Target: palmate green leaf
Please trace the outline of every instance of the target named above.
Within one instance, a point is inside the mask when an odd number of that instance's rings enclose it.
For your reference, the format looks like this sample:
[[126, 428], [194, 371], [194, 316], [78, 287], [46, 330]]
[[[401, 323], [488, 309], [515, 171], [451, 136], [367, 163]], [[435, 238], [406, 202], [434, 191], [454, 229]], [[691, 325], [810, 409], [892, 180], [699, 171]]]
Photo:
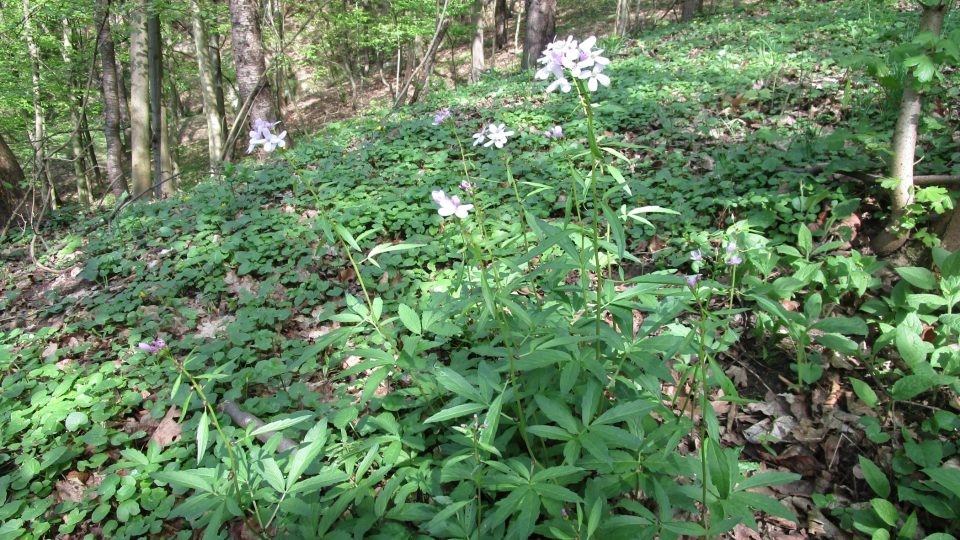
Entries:
[[271, 487], [279, 493], [283, 493], [287, 487], [284, 480], [282, 472], [276, 461], [272, 458], [266, 458], [261, 461], [262, 467], [262, 474], [264, 478]]
[[435, 376], [437, 381], [442, 387], [458, 396], [462, 397], [474, 402], [481, 402], [485, 401], [478, 390], [458, 372], [452, 369], [445, 367], [440, 367], [435, 369]]
[[424, 421], [424, 423], [432, 423], [441, 422], [479, 412], [485, 409], [485, 405], [476, 403], [466, 403], [448, 407], [431, 416]]
[[288, 493], [291, 495], [303, 492], [306, 493], [313, 493], [325, 487], [347, 481], [350, 477], [345, 472], [332, 468], [324, 468], [318, 474], [305, 479], [294, 484], [289, 488]]
[[592, 424], [612, 424], [632, 418], [636, 419], [640, 419], [655, 408], [657, 403], [645, 400], [637, 400], [631, 402], [620, 404], [608, 410], [595, 420]]
[[577, 435], [580, 431], [578, 422], [572, 415], [568, 407], [565, 403], [549, 398], [541, 394], [535, 394], [535, 401], [545, 416], [572, 435]]
[[278, 432], [311, 419], [314, 415], [309, 414], [280, 420], [268, 423], [260, 427], [255, 429], [251, 432], [251, 436], [256, 436], [264, 433], [273, 432]]
[[162, 471], [153, 473], [152, 476], [156, 481], [163, 482], [180, 487], [185, 487], [205, 492], [213, 493], [214, 489], [207, 477], [212, 477], [212, 469], [196, 469], [198, 470]]
[[385, 253], [410, 250], [423, 247], [427, 244], [405, 243], [400, 243], [396, 244], [388, 243], [384, 243], [376, 246], [368, 253], [364, 261], [368, 261], [378, 266], [380, 266], [374, 258], [378, 255]]
[[286, 484], [289, 491], [296, 482], [297, 482], [309, 465], [315, 461], [323, 449], [327, 438], [325, 432], [324, 435], [319, 437], [311, 442], [305, 447], [301, 447], [296, 449], [290, 459]]
[[563, 441], [567, 441], [573, 438], [573, 436], [561, 428], [556, 426], [542, 425], [535, 425], [527, 427], [527, 432], [536, 436], [543, 438]]

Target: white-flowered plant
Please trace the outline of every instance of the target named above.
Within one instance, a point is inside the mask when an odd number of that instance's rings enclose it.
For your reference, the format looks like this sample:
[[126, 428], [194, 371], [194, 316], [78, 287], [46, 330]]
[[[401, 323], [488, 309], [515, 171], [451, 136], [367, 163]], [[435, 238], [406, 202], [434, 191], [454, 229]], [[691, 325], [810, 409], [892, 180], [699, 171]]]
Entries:
[[434, 201], [439, 207], [438, 212], [440, 216], [447, 217], [454, 215], [461, 219], [467, 218], [470, 210], [474, 208], [474, 204], [465, 204], [461, 202], [458, 196], [448, 196], [441, 190], [432, 191], [432, 197]]
[[556, 40], [547, 46], [538, 62], [542, 66], [535, 75], [537, 79], [544, 80], [554, 77], [553, 81], [547, 86], [546, 91], [551, 92], [558, 89], [565, 93], [570, 91], [572, 85], [568, 76], [577, 79], [586, 80], [588, 88], [592, 91], [596, 91], [600, 85], [610, 86], [610, 78], [602, 72], [611, 61], [602, 55], [604, 49], [595, 49], [596, 37], [592, 36], [580, 42], [569, 37], [565, 40]]
[[486, 127], [472, 136], [474, 140], [473, 147], [481, 144], [485, 147], [495, 146], [499, 149], [503, 148], [508, 141], [508, 137], [514, 135], [515, 131], [508, 131], [503, 123], [499, 124], [491, 124]]
[[272, 132], [273, 128], [281, 122], [268, 122], [262, 119], [256, 119], [253, 124], [253, 129], [249, 133], [249, 145], [246, 153], [252, 153], [256, 146], [262, 145], [265, 152], [271, 152], [277, 148], [286, 146], [285, 138], [287, 134], [286, 130], [276, 135]]

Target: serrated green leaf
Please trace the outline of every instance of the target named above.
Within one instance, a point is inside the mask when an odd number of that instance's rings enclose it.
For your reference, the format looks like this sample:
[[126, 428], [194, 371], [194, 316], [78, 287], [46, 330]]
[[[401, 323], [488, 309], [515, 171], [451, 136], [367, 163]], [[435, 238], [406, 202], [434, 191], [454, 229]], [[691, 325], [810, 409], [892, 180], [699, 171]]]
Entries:
[[409, 331], [417, 335], [422, 335], [423, 330], [420, 316], [411, 308], [405, 304], [400, 304], [398, 307], [398, 315], [401, 322]]

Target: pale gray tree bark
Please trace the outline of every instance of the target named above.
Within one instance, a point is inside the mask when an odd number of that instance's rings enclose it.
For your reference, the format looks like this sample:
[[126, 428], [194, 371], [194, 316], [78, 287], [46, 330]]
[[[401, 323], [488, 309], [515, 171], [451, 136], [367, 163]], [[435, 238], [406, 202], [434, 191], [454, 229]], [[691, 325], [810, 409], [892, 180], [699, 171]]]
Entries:
[[702, 10], [703, 4], [703, 0], [683, 0], [682, 3], [681, 20], [686, 21], [690, 21]]
[[[266, 73], [264, 55], [258, 18], [257, 3], [253, 0], [229, 0], [229, 7], [231, 15], [231, 32], [237, 75], [240, 102], [243, 103], [259, 86]], [[249, 125], [257, 119], [273, 122], [281, 119], [279, 113], [274, 106], [273, 90], [268, 81], [253, 99], [248, 118]], [[288, 144], [291, 139], [288, 134]]]
[[[916, 81], [912, 71], [908, 71], [904, 81], [903, 93], [892, 143], [893, 154], [888, 176], [900, 180], [891, 194], [889, 219], [884, 229], [873, 238], [872, 246], [878, 255], [888, 255], [899, 249], [908, 240], [907, 232], [898, 226], [906, 213], [906, 208], [913, 202], [914, 182], [914, 166], [918, 133], [918, 127], [923, 104], [922, 95], [915, 86]], [[922, 3], [922, 10], [919, 28], [920, 32], [929, 32], [939, 36], [950, 1], [940, 1], [927, 4]], [[960, 220], [953, 216], [943, 242], [952, 237], [951, 229], [957, 228], [957, 236], [960, 240]]]
[[150, 96], [146, 0], [135, 0], [132, 5], [129, 27], [130, 31], [130, 112], [131, 130], [130, 139], [132, 196], [137, 197], [151, 190], [153, 183], [151, 179], [151, 163]]
[[521, 64], [522, 69], [530, 69], [535, 67], [539, 58], [546, 47], [555, 37], [555, 17], [557, 0], [526, 0], [525, 4], [526, 18], [526, 25]]

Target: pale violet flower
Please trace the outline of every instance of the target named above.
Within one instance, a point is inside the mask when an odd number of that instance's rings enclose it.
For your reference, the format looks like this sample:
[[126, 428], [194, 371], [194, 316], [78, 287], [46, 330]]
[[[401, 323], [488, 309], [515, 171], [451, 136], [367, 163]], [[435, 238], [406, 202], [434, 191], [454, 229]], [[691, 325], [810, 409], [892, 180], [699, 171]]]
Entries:
[[469, 211], [473, 209], [475, 205], [469, 204], [463, 204], [460, 200], [458, 196], [449, 197], [441, 190], [436, 190], [432, 192], [432, 197], [434, 201], [439, 207], [438, 212], [440, 216], [447, 217], [454, 215], [459, 218], [464, 220], [468, 215]]
[[690, 258], [692, 262], [699, 262], [703, 260], [703, 255], [700, 249], [697, 249], [690, 253]]
[[498, 124], [492, 124], [487, 128], [486, 133], [487, 142], [484, 145], [484, 147], [496, 146], [498, 149], [502, 148], [508, 141], [508, 137], [514, 135], [515, 131], [507, 131], [505, 125], [506, 124]]
[[603, 50], [594, 48], [596, 44], [596, 37], [592, 36], [580, 42], [570, 37], [563, 41], [557, 40], [547, 46], [538, 62], [542, 67], [534, 74], [537, 80], [555, 79], [545, 88], [548, 93], [558, 89], [562, 92], [568, 92], [573, 88], [568, 76], [587, 81], [588, 88], [592, 91], [596, 91], [600, 85], [609, 86], [611, 80], [603, 72], [604, 67], [609, 64], [610, 60], [602, 56]]
[[477, 187], [476, 182], [471, 182], [463, 179], [459, 186], [463, 191], [470, 195], [474, 194]]
[[272, 133], [272, 130], [280, 121], [271, 123], [261, 119], [256, 119], [253, 124], [253, 129], [249, 133], [249, 145], [246, 153], [252, 153], [256, 146], [261, 145], [266, 152], [271, 152], [276, 148], [286, 146], [285, 138], [288, 132], [284, 131], [276, 135]]
[[605, 66], [609, 64], [610, 60], [602, 56], [603, 49], [593, 49], [596, 42], [596, 36], [591, 36], [579, 44], [578, 59], [577, 67], [580, 69], [590, 68], [596, 65]]
[[730, 266], [735, 266], [740, 264], [743, 262], [741, 257], [739, 253], [734, 253], [727, 259], [726, 264]]
[[544, 132], [545, 137], [549, 139], [560, 139], [564, 138], [563, 128], [559, 125], [556, 125], [549, 129]]
[[695, 289], [701, 280], [702, 274], [697, 274], [693, 275], [689, 275], [685, 277], [686, 284], [692, 289]]
[[435, 126], [439, 126], [451, 117], [451, 112], [448, 107], [440, 110], [435, 114], [432, 124]]
[[735, 241], [730, 241], [725, 244], [724, 250], [725, 248], [725, 253], [729, 255], [737, 251], [738, 247]]
[[587, 81], [587, 87], [592, 93], [598, 90], [600, 84], [608, 88], [610, 84], [610, 80], [608, 76], [602, 73], [604, 66], [596, 63], [592, 68], [582, 70], [579, 76], [580, 79]]
[[142, 342], [138, 344], [138, 348], [148, 353], [155, 354], [166, 348], [167, 345], [163, 339], [157, 339], [148, 343]]

